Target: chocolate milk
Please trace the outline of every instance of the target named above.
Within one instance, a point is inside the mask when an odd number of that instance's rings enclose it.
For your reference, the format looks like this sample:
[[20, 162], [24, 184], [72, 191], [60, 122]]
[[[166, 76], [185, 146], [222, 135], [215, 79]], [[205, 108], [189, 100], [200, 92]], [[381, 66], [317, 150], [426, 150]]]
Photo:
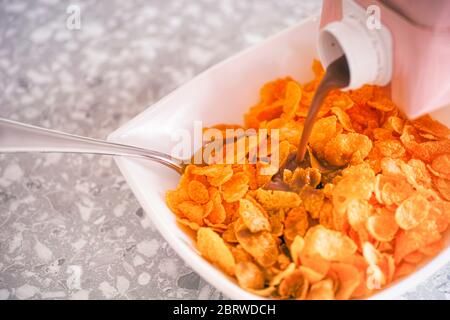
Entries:
[[330, 91], [334, 89], [344, 88], [348, 86], [350, 79], [348, 64], [345, 55], [343, 55], [327, 66], [326, 72], [317, 89], [314, 96], [305, 121], [300, 142], [298, 148], [296, 159], [297, 163], [301, 163], [304, 159], [308, 142], [316, 117], [325, 98]]
[[316, 91], [311, 105], [308, 112], [305, 122], [297, 152], [290, 155], [284, 164], [265, 187], [266, 189], [275, 190], [292, 191], [291, 186], [288, 186], [283, 180], [283, 172], [285, 168], [293, 171], [298, 167], [303, 168], [311, 167], [311, 160], [306, 152], [309, 138], [311, 134], [315, 119], [325, 98], [330, 91], [334, 89], [344, 88], [348, 86], [350, 78], [349, 70], [346, 57], [343, 55], [328, 65], [325, 74], [320, 83]]

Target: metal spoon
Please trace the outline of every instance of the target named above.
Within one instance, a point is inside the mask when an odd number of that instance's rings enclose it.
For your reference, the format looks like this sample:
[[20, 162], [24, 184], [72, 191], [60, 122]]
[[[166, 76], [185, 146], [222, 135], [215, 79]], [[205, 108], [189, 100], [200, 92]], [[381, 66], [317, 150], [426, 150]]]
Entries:
[[0, 118], [0, 153], [42, 152], [45, 153], [82, 153], [136, 157], [148, 159], [164, 165], [182, 174], [185, 168], [190, 161], [175, 158], [167, 154], [134, 146], [121, 144], [69, 134], [57, 131]]

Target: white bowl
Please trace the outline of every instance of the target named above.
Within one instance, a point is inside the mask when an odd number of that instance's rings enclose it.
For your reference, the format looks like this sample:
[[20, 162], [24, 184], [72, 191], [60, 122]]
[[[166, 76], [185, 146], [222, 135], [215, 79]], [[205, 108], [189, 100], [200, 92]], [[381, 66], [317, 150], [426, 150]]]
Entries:
[[[206, 126], [218, 123], [242, 123], [243, 113], [257, 101], [259, 89], [265, 82], [289, 75], [302, 83], [312, 79], [311, 63], [316, 56], [316, 38], [319, 24], [318, 17], [312, 17], [217, 65], [204, 72], [137, 116], [108, 136], [108, 140], [142, 147], [169, 153], [176, 142], [171, 140], [171, 133], [181, 128], [193, 132], [193, 122], [199, 120]], [[159, 164], [129, 158], [115, 157], [118, 166], [141, 205], [161, 234], [181, 257], [202, 277], [227, 296], [234, 299], [260, 299], [260, 297], [243, 290], [231, 279], [200, 256], [192, 239], [179, 228], [174, 215], [167, 207], [165, 201], [165, 192], [176, 187], [179, 177], [177, 173]], [[402, 293], [420, 283], [450, 260], [450, 249], [448, 245], [444, 251], [413, 274], [371, 297], [375, 299], [387, 299], [398, 298]]]

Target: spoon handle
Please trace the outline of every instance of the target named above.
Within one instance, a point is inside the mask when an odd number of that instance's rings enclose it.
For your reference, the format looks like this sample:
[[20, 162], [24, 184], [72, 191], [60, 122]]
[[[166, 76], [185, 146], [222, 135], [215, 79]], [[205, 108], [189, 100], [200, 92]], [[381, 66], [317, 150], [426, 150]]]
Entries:
[[82, 153], [123, 156], [132, 157], [139, 157], [155, 161], [182, 173], [185, 165], [182, 160], [176, 159], [167, 154], [142, 148], [74, 135], [5, 119], [0, 118], [0, 153], [40, 152], [49, 153]]

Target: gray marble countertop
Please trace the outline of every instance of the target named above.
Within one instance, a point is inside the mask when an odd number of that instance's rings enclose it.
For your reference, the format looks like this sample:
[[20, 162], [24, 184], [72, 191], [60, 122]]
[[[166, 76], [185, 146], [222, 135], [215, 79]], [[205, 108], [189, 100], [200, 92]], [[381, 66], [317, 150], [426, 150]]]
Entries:
[[[0, 116], [71, 133], [102, 138], [175, 88], [206, 68], [320, 10], [320, 1], [285, 0], [281, 1], [151, 0], [93, 0], [77, 1], [39, 0], [0, 0]], [[226, 298], [203, 280], [182, 261], [156, 231], [136, 200], [110, 157], [100, 156], [57, 154], [50, 155], [22, 154], [18, 155], [0, 155], [0, 299], [219, 299]], [[412, 299], [450, 299], [450, 264], [401, 298]], [[81, 24], [78, 30], [73, 9], [80, 10]]]

